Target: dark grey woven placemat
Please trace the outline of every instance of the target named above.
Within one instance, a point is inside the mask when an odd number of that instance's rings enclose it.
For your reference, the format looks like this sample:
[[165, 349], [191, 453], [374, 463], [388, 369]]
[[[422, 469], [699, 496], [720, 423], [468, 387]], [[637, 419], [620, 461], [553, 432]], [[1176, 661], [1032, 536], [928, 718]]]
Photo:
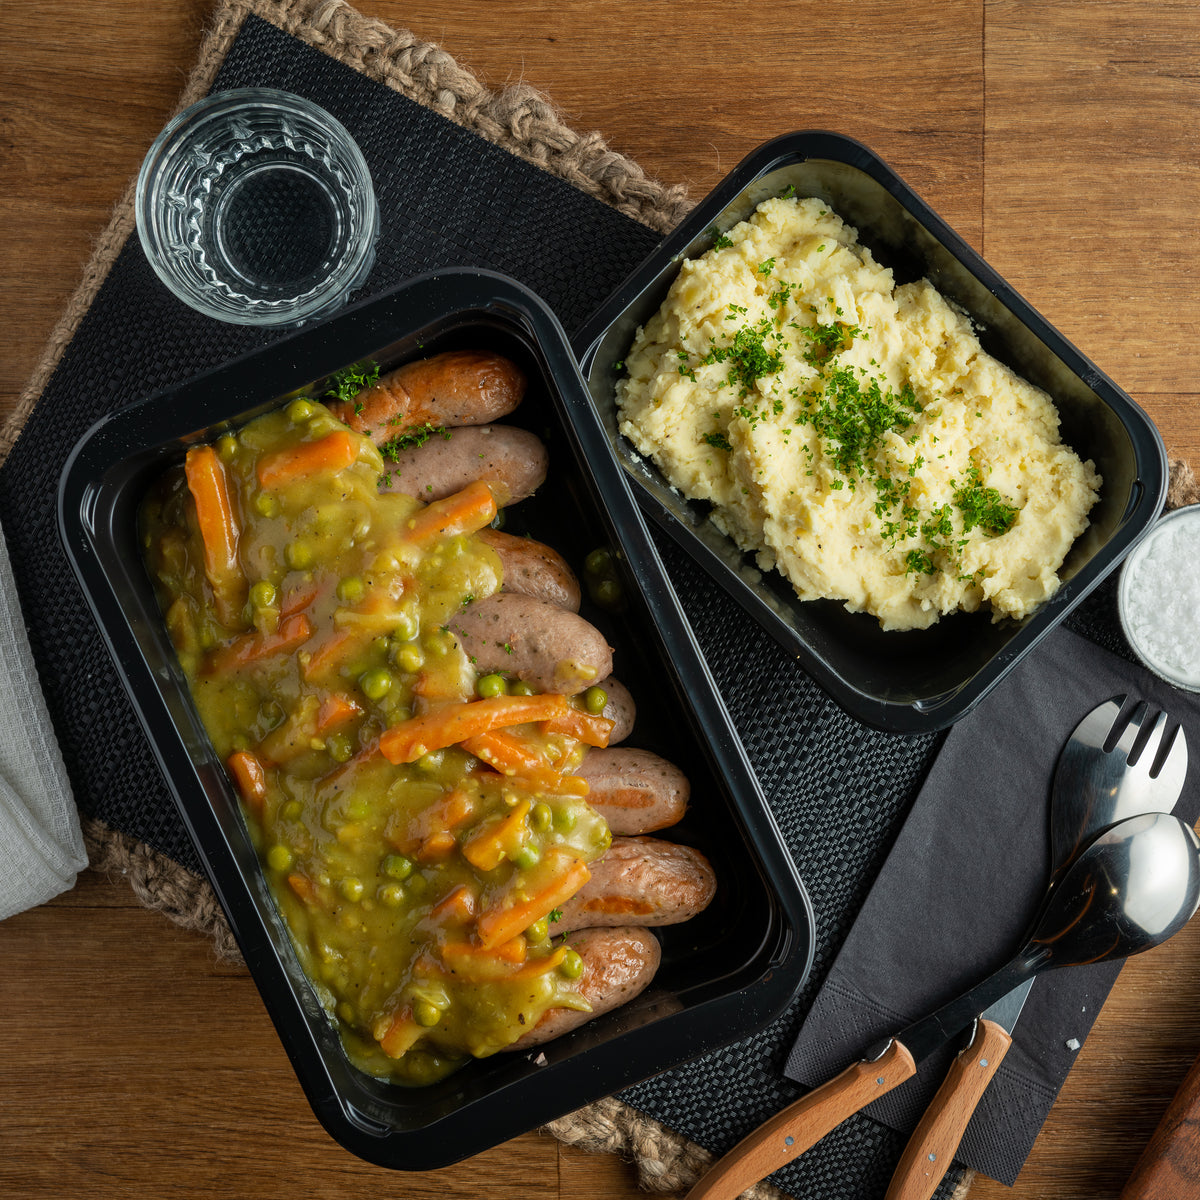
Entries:
[[[661, 539], [659, 546], [816, 906], [816, 960], [811, 979], [790, 1012], [758, 1036], [625, 1092], [625, 1101], [719, 1153], [801, 1092], [782, 1075], [788, 1049], [941, 742], [937, 735], [889, 735], [866, 729], [840, 710], [675, 547]], [[55, 484], [68, 450], [96, 417], [264, 344], [272, 335], [209, 321], [172, 299], [157, 282], [134, 238], [118, 256], [0, 471], [0, 508], [41, 680], [82, 812], [198, 871], [198, 862], [60, 549], [55, 524]], [[511, 274], [543, 295], [570, 333], [655, 244], [658, 233], [294, 38], [250, 15], [225, 58], [213, 87], [276, 86], [308, 96], [340, 118], [362, 147], [377, 185], [384, 222], [377, 260], [364, 296], [432, 267], [482, 265]], [[883, 1194], [901, 1146], [898, 1137], [866, 1118], [855, 1116], [775, 1179], [796, 1196], [816, 1200], [865, 1200]], [[1081, 618], [1110, 643], [1114, 636], [1103, 600]], [[962, 1176], [953, 1170], [937, 1194], [947, 1198]]]

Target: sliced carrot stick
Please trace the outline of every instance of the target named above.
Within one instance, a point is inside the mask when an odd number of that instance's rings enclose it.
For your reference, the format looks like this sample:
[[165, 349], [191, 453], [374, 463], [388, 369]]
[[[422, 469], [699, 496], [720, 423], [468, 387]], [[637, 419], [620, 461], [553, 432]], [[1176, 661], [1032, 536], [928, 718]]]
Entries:
[[438, 921], [453, 919], [464, 921], [470, 920], [476, 913], [478, 899], [475, 890], [466, 884], [458, 884], [449, 893], [436, 903], [430, 911], [430, 917]]
[[247, 751], [236, 751], [226, 760], [243, 800], [250, 807], [260, 814], [267, 794], [267, 783], [266, 772], [262, 762], [253, 754]]
[[514, 979], [527, 979], [536, 977], [546, 973], [560, 965], [568, 952], [568, 946], [560, 945], [549, 955], [543, 958], [528, 960], [522, 968], [512, 974], [509, 978]]
[[467, 942], [447, 943], [441, 947], [440, 952], [444, 961], [449, 965], [453, 966], [466, 960], [474, 960], [499, 964], [503, 963], [519, 965], [526, 961], [527, 951], [527, 942], [523, 936], [518, 936], [489, 949]]
[[416, 853], [416, 858], [423, 863], [435, 862], [450, 856], [458, 843], [450, 831], [440, 831], [430, 835], [424, 839]]
[[411, 1009], [406, 1006], [395, 1013], [384, 1031], [377, 1039], [381, 1048], [389, 1057], [400, 1058], [415, 1045], [422, 1035], [424, 1031], [412, 1015]]
[[514, 937], [570, 899], [590, 879], [590, 871], [582, 860], [563, 852], [559, 852], [560, 865], [544, 888], [528, 899], [522, 900], [512, 897], [509, 903], [489, 910], [479, 917], [477, 928], [480, 944], [485, 948], [492, 948]]
[[304, 875], [297, 873], [292, 873], [287, 876], [287, 883], [299, 898], [310, 904], [317, 902], [317, 891], [314, 883]]
[[402, 853], [408, 855], [418, 854], [431, 837], [454, 830], [473, 815], [475, 805], [470, 795], [463, 789], [457, 787], [411, 817], [397, 814], [390, 819], [384, 835], [386, 841]]
[[481, 871], [490, 871], [500, 864], [506, 855], [515, 854], [521, 847], [527, 827], [526, 818], [531, 808], [531, 801], [527, 798], [519, 801], [507, 814], [486, 824], [463, 844], [462, 852], [467, 861]]
[[472, 533], [487, 526], [496, 516], [497, 508], [495, 497], [487, 483], [477, 479], [458, 492], [429, 504], [407, 520], [404, 538], [415, 545], [427, 545], [444, 537]]
[[461, 743], [462, 747], [516, 783], [522, 783], [539, 792], [583, 796], [588, 794], [590, 786], [585, 779], [560, 772], [551, 766], [544, 757], [529, 747], [508, 730], [499, 729], [466, 739]]
[[385, 731], [380, 738], [380, 749], [392, 764], [413, 762], [431, 751], [459, 743], [465, 739], [497, 728], [550, 719], [568, 707], [566, 698], [560, 695], [546, 694], [529, 696], [500, 696], [448, 705], [401, 722]]
[[332, 693], [323, 700], [317, 713], [315, 729], [318, 735], [327, 734], [341, 727], [362, 713], [362, 708], [352, 697], [338, 693]]
[[[301, 669], [306, 682], [335, 679], [341, 667], [350, 664], [355, 656], [383, 632], [389, 632], [399, 614], [399, 600], [382, 587], [373, 591], [360, 603], [353, 608], [339, 609], [334, 616], [335, 628], [328, 630], [311, 649]], [[344, 623], [339, 626], [339, 615]]]
[[313, 629], [307, 617], [301, 613], [281, 620], [275, 634], [269, 634], [257, 632], [241, 635], [211, 654], [206, 669], [210, 673], [233, 671], [278, 654], [288, 653], [295, 650], [311, 637]]
[[277, 764], [284, 763], [314, 748], [313, 743], [319, 741], [362, 713], [361, 707], [349, 697], [338, 694], [329, 695], [323, 699], [317, 695], [309, 694], [301, 697], [284, 722], [264, 737], [257, 748], [265, 762]]
[[196, 507], [197, 520], [204, 552], [205, 574], [213, 591], [218, 618], [227, 626], [240, 626], [248, 587], [238, 556], [240, 533], [224, 465], [211, 445], [190, 448], [185, 457], [185, 477]]
[[592, 714], [570, 706], [564, 713], [541, 724], [541, 732], [564, 734], [594, 747], [601, 748], [607, 747], [612, 730], [616, 722], [597, 714]]
[[259, 461], [257, 471], [259, 482], [264, 488], [277, 487], [302, 477], [325, 471], [337, 472], [351, 465], [357, 457], [358, 445], [353, 435], [348, 430], [338, 430], [315, 441], [298, 443], [263, 456]]

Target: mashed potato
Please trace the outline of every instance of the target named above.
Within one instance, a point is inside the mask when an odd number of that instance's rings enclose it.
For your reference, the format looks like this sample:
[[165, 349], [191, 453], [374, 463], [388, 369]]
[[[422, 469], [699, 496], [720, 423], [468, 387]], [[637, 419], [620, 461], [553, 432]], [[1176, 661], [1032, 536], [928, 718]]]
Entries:
[[779, 568], [802, 599], [833, 598], [873, 615], [890, 631], [926, 627], [946, 613], [989, 605], [994, 619], [1023, 617], [1058, 589], [1061, 562], [1085, 524], [1102, 480], [1059, 438], [1057, 414], [1049, 397], [984, 352], [967, 318], [925, 281], [897, 287], [847, 225], [816, 199], [774, 198], [726, 234], [701, 258], [685, 261], [660, 311], [637, 334], [618, 393], [622, 432], [688, 497], [712, 502], [712, 521], [765, 569]]

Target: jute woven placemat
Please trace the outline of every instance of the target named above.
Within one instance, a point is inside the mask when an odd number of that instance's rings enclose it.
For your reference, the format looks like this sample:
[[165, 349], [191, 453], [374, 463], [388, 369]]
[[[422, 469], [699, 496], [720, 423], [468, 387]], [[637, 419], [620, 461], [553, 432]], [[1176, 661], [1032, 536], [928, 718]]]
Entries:
[[[439, 48], [356, 12], [341, 0], [226, 0], [217, 10], [179, 103], [182, 109], [206, 93], [246, 19], [255, 14], [300, 41], [498, 145], [661, 234], [673, 227], [691, 206], [684, 189], [649, 181], [635, 163], [609, 150], [598, 134], [579, 135], [562, 122], [548, 101], [526, 85], [493, 93]], [[83, 823], [93, 869], [127, 879], [141, 903], [162, 912], [179, 925], [209, 935], [222, 959], [236, 960], [239, 952], [208, 883], [131, 836], [89, 819]], [[713, 1155], [613, 1097], [552, 1123], [546, 1129], [562, 1141], [592, 1151], [620, 1153], [636, 1162], [644, 1188], [668, 1192], [690, 1186]], [[134, 226], [131, 184], [117, 207], [11, 419], [0, 431], [0, 463], [4, 460]], [[1200, 495], [1186, 466], [1173, 465], [1171, 505], [1196, 502]], [[755, 1197], [777, 1197], [783, 1194], [766, 1183], [747, 1193]], [[960, 1200], [966, 1193], [972, 1178], [968, 1172], [954, 1194]]]

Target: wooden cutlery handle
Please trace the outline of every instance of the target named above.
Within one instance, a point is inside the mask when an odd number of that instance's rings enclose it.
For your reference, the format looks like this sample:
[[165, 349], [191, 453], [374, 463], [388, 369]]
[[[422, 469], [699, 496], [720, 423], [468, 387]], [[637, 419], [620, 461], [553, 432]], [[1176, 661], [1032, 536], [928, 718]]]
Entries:
[[902, 1155], [884, 1200], [929, 1200], [949, 1167], [973, 1113], [1011, 1044], [1011, 1038], [1003, 1027], [989, 1020], [981, 1020], [971, 1042], [953, 1061], [942, 1084], [913, 1133]]
[[1120, 1196], [1120, 1200], [1168, 1200], [1200, 1194], [1200, 1059], [1198, 1059], [1181, 1085], [1160, 1123], [1152, 1136]]
[[760, 1126], [712, 1166], [687, 1195], [687, 1200], [733, 1200], [742, 1192], [800, 1155], [852, 1114], [914, 1075], [916, 1066], [910, 1052], [895, 1039], [877, 1060], [856, 1062], [839, 1075], [803, 1097]]

